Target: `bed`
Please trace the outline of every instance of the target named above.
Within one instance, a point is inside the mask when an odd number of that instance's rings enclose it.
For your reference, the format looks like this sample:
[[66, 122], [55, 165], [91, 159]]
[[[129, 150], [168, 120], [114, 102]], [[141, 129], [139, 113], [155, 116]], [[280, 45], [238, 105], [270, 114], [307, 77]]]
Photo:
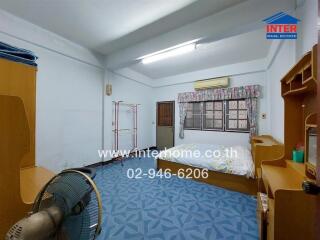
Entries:
[[[158, 170], [166, 171], [170, 171], [171, 174], [177, 174], [182, 172], [187, 173], [187, 170], [192, 171], [208, 169], [208, 175], [204, 177], [200, 176], [194, 177], [194, 174], [189, 174], [193, 179], [220, 187], [256, 196], [258, 188], [258, 181], [261, 163], [262, 160], [274, 160], [280, 157], [283, 153], [283, 145], [277, 142], [270, 136], [263, 135], [265, 136], [256, 137], [252, 139], [251, 153], [248, 148], [241, 146], [232, 146], [228, 147], [219, 145], [199, 144], [183, 144], [160, 152], [156, 157]], [[226, 154], [227, 150], [237, 152], [237, 154]], [[197, 151], [197, 155], [191, 156], [190, 152]], [[205, 153], [209, 150], [210, 154]], [[212, 154], [219, 152], [221, 154]]]

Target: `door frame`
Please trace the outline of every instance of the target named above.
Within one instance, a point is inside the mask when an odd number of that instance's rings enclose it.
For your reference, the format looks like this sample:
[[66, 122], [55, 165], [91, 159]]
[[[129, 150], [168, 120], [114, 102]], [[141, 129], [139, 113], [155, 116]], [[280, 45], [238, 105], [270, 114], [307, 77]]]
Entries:
[[172, 113], [173, 115], [172, 122], [173, 120], [172, 124], [173, 132], [173, 146], [175, 146], [175, 100], [170, 100], [172, 101], [158, 101], [156, 104], [156, 146], [157, 144], [158, 127], [158, 105], [161, 103], [172, 103], [173, 105]]

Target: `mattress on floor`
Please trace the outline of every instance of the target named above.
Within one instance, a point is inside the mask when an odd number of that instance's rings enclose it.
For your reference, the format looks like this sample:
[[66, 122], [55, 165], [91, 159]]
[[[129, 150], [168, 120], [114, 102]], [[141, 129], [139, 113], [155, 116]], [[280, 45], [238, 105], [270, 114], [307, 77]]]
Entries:
[[161, 151], [155, 158], [178, 163], [194, 167], [202, 168], [206, 168], [210, 170], [220, 172], [250, 177], [253, 178], [254, 176], [254, 165], [251, 153], [247, 147], [241, 146], [227, 146], [207, 144], [183, 144], [172, 148]]

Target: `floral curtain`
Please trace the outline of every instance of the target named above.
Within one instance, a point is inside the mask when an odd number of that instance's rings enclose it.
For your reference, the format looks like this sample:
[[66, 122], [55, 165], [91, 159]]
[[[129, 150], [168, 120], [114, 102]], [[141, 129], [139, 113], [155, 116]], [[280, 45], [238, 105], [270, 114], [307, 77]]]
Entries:
[[207, 101], [222, 100], [235, 99], [254, 98], [260, 97], [260, 85], [251, 85], [249, 86], [245, 86], [229, 88], [211, 89], [202, 90], [194, 92], [190, 92], [180, 93], [178, 95], [178, 101], [179, 103], [184, 102], [198, 102]]
[[189, 103], [182, 102], [180, 103], [179, 104], [179, 109], [180, 123], [179, 136], [182, 140], [184, 137], [184, 123], [186, 118], [186, 114], [187, 104]]
[[257, 121], [258, 115], [257, 102], [257, 98], [247, 98], [246, 101], [246, 105], [247, 109], [248, 117], [250, 132], [250, 138], [258, 134], [258, 130]]
[[257, 109], [257, 98], [260, 97], [261, 93], [260, 89], [260, 85], [248, 85], [250, 86], [245, 86], [229, 88], [211, 89], [202, 90], [194, 92], [187, 92], [178, 94], [179, 109], [180, 115], [180, 128], [179, 137], [183, 139], [184, 137], [184, 124], [186, 116], [186, 108], [188, 102], [194, 102], [211, 101], [218, 100], [241, 99], [246, 99], [246, 103], [248, 110], [248, 118], [250, 126], [250, 136], [256, 135], [258, 130], [257, 125], [258, 110]]

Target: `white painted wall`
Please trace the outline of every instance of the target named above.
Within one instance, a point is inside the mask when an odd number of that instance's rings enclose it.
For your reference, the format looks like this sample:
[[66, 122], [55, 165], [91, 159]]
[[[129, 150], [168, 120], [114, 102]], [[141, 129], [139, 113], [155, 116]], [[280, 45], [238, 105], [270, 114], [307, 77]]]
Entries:
[[296, 42], [289, 40], [285, 41], [285, 39], [281, 44], [267, 72], [267, 90], [268, 88], [267, 96], [270, 115], [269, 127], [271, 135], [279, 141], [282, 142], [284, 141], [284, 103], [283, 99], [281, 95], [281, 86], [280, 81], [283, 76], [287, 73], [292, 66], [296, 63], [295, 58]]
[[[192, 82], [184, 83], [180, 84], [181, 78], [196, 80], [204, 79], [204, 76], [198, 72], [198, 74], [192, 73], [176, 76], [175, 80], [179, 84], [168, 86], [155, 88], [153, 108], [156, 109], [156, 102], [163, 101], [175, 101], [175, 143], [176, 145], [184, 143], [211, 143], [229, 145], [235, 145], [239, 144], [244, 145], [249, 145], [249, 133], [239, 133], [207, 131], [185, 130], [185, 139], [179, 139], [179, 106], [177, 101], [178, 93], [194, 91], [193, 84]], [[261, 113], [267, 113], [267, 100], [266, 95], [267, 91], [266, 86], [266, 76], [265, 71], [260, 71], [258, 72], [246, 73], [231, 76], [230, 86], [233, 87], [238, 86], [258, 84], [262, 86], [262, 97], [259, 102], [259, 108]], [[265, 120], [261, 119], [261, 114], [259, 115], [259, 131], [261, 134], [265, 134], [269, 132], [268, 125], [268, 118]], [[154, 124], [154, 130], [153, 141], [156, 145], [156, 127]], [[154, 110], [153, 118], [155, 123], [156, 115]], [[226, 72], [220, 76], [227, 76], [229, 72]], [[212, 72], [216, 70], [211, 69]], [[227, 65], [225, 69], [228, 69]]]
[[296, 10], [296, 14], [297, 18], [301, 20], [298, 25], [298, 35], [296, 53], [296, 60], [298, 60], [316, 44], [318, 40], [317, 24], [318, 14], [318, 0], [301, 0]]
[[[112, 132], [113, 112], [114, 107], [111, 101], [123, 101], [127, 103], [141, 104], [138, 108], [138, 149], [144, 149], [153, 146], [152, 139], [152, 113], [155, 111], [152, 104], [153, 90], [150, 86], [143, 84], [138, 81], [134, 81], [117, 73], [106, 71], [105, 74], [105, 82], [106, 84], [109, 80], [112, 85], [112, 95], [110, 96], [105, 95], [104, 100], [104, 121], [105, 125], [104, 134], [104, 150], [113, 150], [114, 136]], [[120, 118], [119, 117], [120, 128], [126, 128], [132, 126], [132, 115], [126, 111], [128, 111], [128, 107], [121, 107]], [[131, 136], [127, 135], [122, 135], [119, 139], [119, 150], [124, 150], [122, 148], [130, 150], [132, 146]]]
[[62, 40], [59, 36], [55, 35], [11, 15], [0, 12], [0, 41], [19, 47], [28, 49], [34, 51], [39, 58], [38, 62], [37, 83], [36, 139], [36, 161], [38, 165], [43, 166], [57, 172], [65, 168], [76, 167], [90, 164], [99, 161], [97, 149], [101, 148], [102, 132], [102, 99], [103, 71], [99, 66], [99, 62], [92, 53], [85, 49], [66, 40]]

